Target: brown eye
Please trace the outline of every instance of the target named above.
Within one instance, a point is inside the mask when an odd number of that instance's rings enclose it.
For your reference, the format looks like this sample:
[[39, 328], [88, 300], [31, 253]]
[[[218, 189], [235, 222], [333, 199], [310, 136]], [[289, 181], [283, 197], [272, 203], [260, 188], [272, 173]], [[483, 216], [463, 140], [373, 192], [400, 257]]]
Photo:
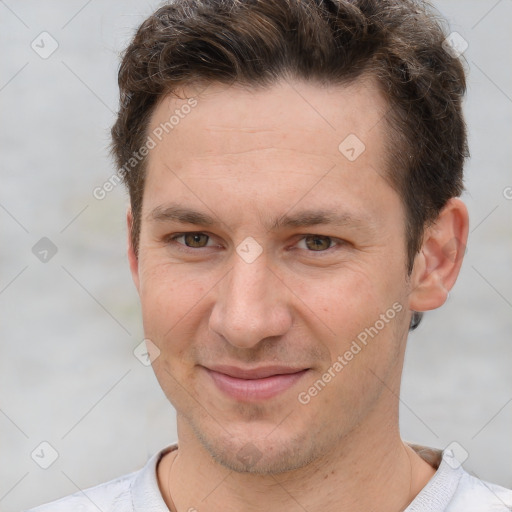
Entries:
[[201, 233], [188, 233], [184, 235], [183, 234], [185, 245], [189, 247], [198, 248], [205, 247], [208, 242], [209, 236]]
[[330, 237], [317, 235], [307, 235], [304, 239], [306, 247], [310, 250], [315, 251], [323, 251], [329, 249], [332, 241]]

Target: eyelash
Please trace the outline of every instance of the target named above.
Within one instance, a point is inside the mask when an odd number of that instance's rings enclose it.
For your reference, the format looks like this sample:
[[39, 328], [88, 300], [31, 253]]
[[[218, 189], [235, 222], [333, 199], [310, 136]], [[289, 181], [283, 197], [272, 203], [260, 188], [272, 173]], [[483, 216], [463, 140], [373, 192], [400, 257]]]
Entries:
[[[208, 237], [208, 243], [212, 238], [210, 235], [204, 232], [198, 232], [193, 231], [189, 232], [185, 232], [167, 236], [165, 240], [168, 243], [173, 243], [179, 246], [179, 250], [186, 252], [195, 252], [200, 249], [205, 249], [212, 246], [199, 247], [199, 248], [190, 247], [183, 243], [177, 242], [177, 239], [181, 238], [187, 235], [204, 235]], [[320, 255], [330, 253], [330, 251], [338, 246], [345, 245], [348, 243], [343, 240], [328, 236], [311, 233], [301, 235], [301, 236], [295, 245], [300, 242], [305, 240], [306, 237], [315, 237], [315, 236], [329, 239], [333, 245], [326, 249], [321, 251], [317, 251], [305, 249], [300, 249], [312, 254], [318, 254]]]

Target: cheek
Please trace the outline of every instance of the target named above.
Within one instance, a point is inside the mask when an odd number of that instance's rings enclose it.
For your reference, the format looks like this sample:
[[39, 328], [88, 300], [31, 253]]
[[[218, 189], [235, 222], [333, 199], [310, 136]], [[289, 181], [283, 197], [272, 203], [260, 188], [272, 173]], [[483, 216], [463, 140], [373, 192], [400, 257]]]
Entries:
[[140, 278], [140, 293], [145, 335], [160, 346], [167, 348], [169, 339], [175, 340], [172, 346], [179, 344], [180, 335], [193, 321], [197, 322], [198, 316], [204, 308], [206, 296], [209, 288], [203, 279], [193, 277], [178, 265], [154, 261], [150, 263], [148, 259], [141, 265]]
[[297, 284], [297, 295], [304, 301], [303, 318], [308, 318], [316, 338], [326, 340], [331, 362], [351, 349], [358, 354], [352, 358], [348, 353], [348, 357], [359, 362], [350, 366], [369, 365], [373, 367], [382, 357], [382, 362], [396, 352], [404, 319], [404, 288], [401, 283], [404, 275], [391, 275], [391, 271], [385, 274], [352, 269], [334, 273], [329, 278], [316, 283], [304, 282]]
[[342, 339], [346, 336], [361, 323], [379, 314], [380, 304], [383, 300], [380, 291], [371, 278], [363, 271], [344, 269], [337, 272], [327, 273], [321, 280], [297, 282], [294, 288], [297, 295], [312, 313], [334, 334]]
[[[377, 399], [383, 388], [383, 381], [392, 385], [394, 376], [398, 371], [402, 347], [401, 334], [406, 328], [405, 309], [395, 283], [395, 290], [386, 290], [374, 286], [366, 277], [360, 275], [342, 279], [329, 281], [333, 291], [328, 295], [319, 293], [312, 299], [316, 306], [316, 310], [308, 315], [314, 325], [321, 326], [322, 331], [329, 330], [327, 337], [318, 331], [313, 335], [318, 339], [323, 339], [329, 354], [328, 359], [324, 359], [322, 366], [313, 376], [303, 390], [308, 396], [315, 396], [317, 410], [328, 410], [330, 414], [339, 419], [347, 415], [352, 415], [355, 419], [368, 410]], [[325, 386], [318, 381], [327, 382]]]

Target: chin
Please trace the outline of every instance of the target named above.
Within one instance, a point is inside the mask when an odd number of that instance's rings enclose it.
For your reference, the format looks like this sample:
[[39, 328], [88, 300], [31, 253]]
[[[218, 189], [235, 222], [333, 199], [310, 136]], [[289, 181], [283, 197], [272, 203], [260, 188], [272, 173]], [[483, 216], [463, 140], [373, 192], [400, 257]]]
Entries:
[[283, 429], [278, 433], [274, 424], [273, 429], [267, 425], [263, 428], [257, 428], [253, 425], [239, 426], [234, 433], [223, 431], [219, 432], [206, 431], [191, 425], [196, 437], [215, 462], [232, 471], [240, 473], [267, 475], [275, 475], [299, 469], [309, 464], [322, 455], [324, 446], [319, 441], [319, 433], [314, 429], [306, 429], [302, 432], [289, 432]]

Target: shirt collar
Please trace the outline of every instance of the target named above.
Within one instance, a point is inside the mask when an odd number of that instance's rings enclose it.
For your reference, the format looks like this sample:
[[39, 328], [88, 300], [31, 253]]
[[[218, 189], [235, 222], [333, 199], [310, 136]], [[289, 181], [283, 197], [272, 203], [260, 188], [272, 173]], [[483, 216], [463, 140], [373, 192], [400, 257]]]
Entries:
[[405, 510], [404, 512], [423, 512], [427, 510], [430, 512], [444, 512], [452, 499], [459, 484], [459, 482], [464, 473], [462, 466], [457, 460], [451, 450], [447, 450], [443, 451], [418, 445], [408, 444], [415, 452], [437, 470], [427, 484], [420, 492]]
[[150, 458], [146, 464], [133, 480], [130, 490], [133, 508], [134, 512], [170, 512], [163, 498], [158, 484], [157, 471], [158, 464], [164, 455], [178, 448], [177, 443], [167, 447]]
[[[462, 476], [465, 472], [449, 450], [444, 451], [419, 445], [407, 443], [415, 452], [429, 464], [438, 470], [407, 508], [404, 512], [420, 512], [426, 510], [430, 512], [443, 512], [451, 500]], [[164, 455], [178, 448], [178, 444], [174, 443], [150, 458], [142, 470], [138, 473], [133, 481], [130, 489], [133, 508], [134, 512], [169, 512], [158, 485], [157, 472], [157, 466]]]

